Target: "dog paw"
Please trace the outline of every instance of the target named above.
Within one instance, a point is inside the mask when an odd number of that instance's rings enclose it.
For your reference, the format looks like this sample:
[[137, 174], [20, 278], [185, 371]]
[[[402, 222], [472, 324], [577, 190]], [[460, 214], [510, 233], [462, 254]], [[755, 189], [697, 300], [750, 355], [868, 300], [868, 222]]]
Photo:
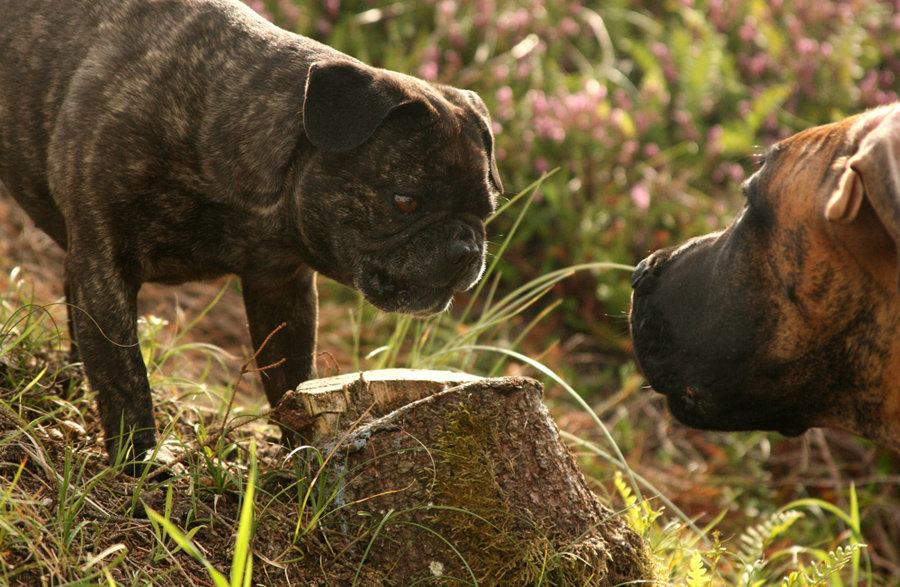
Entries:
[[144, 451], [138, 459], [123, 464], [122, 469], [124, 473], [132, 477], [139, 478], [144, 477], [149, 480], [160, 481], [187, 474], [187, 470], [182, 461], [184, 451], [182, 447], [166, 444], [160, 444]]

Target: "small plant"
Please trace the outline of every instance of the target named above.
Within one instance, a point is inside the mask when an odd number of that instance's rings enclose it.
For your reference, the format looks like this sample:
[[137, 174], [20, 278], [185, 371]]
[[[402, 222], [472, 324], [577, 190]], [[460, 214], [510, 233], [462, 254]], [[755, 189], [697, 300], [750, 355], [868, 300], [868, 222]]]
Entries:
[[[839, 576], [840, 571], [850, 563], [852, 570], [852, 585], [858, 585], [859, 556], [866, 546], [857, 541], [858, 515], [855, 503], [849, 513], [841, 511], [829, 503], [818, 500], [804, 500], [789, 504], [786, 508], [747, 528], [735, 540], [738, 546], [732, 551], [720, 542], [719, 532], [714, 532], [708, 549], [697, 549], [696, 544], [708, 541], [707, 535], [713, 528], [706, 528], [694, 534], [684, 535], [689, 526], [689, 520], [669, 521], [666, 526], [660, 526], [662, 511], [654, 511], [646, 501], [639, 503], [632, 490], [624, 481], [621, 471], [616, 470], [614, 484], [619, 495], [626, 505], [625, 515], [631, 525], [649, 540], [653, 551], [667, 569], [666, 575], [673, 585], [681, 585], [679, 578], [689, 587], [763, 587], [780, 583], [781, 587], [818, 587], [830, 584], [836, 587], [843, 585]], [[849, 524], [854, 531], [847, 545], [828, 551], [809, 547], [791, 546], [788, 541], [773, 549], [776, 538], [783, 538], [793, 524], [805, 516], [796, 509], [802, 507], [820, 507], [829, 510]], [[788, 564], [796, 570], [785, 569]], [[680, 530], [677, 534], [672, 532], [676, 528]]]
[[[145, 505], [148, 516], [157, 530], [160, 526], [177, 543], [178, 547], [184, 550], [205, 567], [211, 579], [217, 587], [247, 587], [251, 585], [253, 570], [253, 556], [250, 548], [256, 528], [254, 517], [254, 502], [258, 477], [258, 469], [255, 441], [251, 440], [249, 450], [250, 465], [249, 474], [242, 497], [242, 506], [236, 533], [236, 539], [232, 560], [230, 578], [226, 578], [224, 574], [215, 568], [192, 541], [192, 536], [199, 528], [187, 533], [183, 532], [167, 517], [170, 512], [171, 487], [167, 495], [167, 515], [162, 515]], [[157, 534], [161, 543], [161, 537]]]
[[858, 555], [860, 550], [865, 547], [857, 542], [846, 547], [838, 547], [836, 550], [819, 555], [822, 560], [819, 564], [813, 564], [809, 570], [792, 572], [781, 582], [781, 587], [818, 587], [823, 586]]
[[[166, 538], [168, 532], [166, 528], [158, 519], [171, 520], [172, 513], [173, 493], [174, 487], [170, 484], [166, 490], [166, 497], [164, 513], [160, 515], [156, 512], [148, 515], [156, 539], [151, 553], [154, 563], [169, 558], [184, 547], [174, 538], [170, 539], [177, 543], [174, 549], [169, 548]], [[182, 535], [185, 540], [190, 541], [193, 537], [202, 527], [197, 525]]]

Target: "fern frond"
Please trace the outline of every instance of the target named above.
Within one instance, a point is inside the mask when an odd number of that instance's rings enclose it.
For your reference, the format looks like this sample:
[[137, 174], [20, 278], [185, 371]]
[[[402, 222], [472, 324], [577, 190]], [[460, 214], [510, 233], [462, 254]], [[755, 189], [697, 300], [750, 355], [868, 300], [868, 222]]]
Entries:
[[625, 483], [623, 475], [620, 470], [616, 470], [614, 476], [614, 485], [621, 498], [622, 498], [626, 508], [630, 508], [634, 506], [637, 500], [636, 496], [634, 496], [631, 488]]
[[797, 519], [803, 517], [802, 513], [795, 510], [777, 512], [767, 519], [745, 530], [739, 537], [740, 548], [739, 553], [746, 561], [751, 562], [762, 558], [765, 549], [775, 537], [787, 530]]
[[834, 551], [828, 552], [821, 563], [815, 564], [807, 571], [795, 571], [784, 577], [780, 587], [823, 587], [829, 579], [849, 563], [857, 552], [867, 546], [859, 543], [854, 543], [844, 547], [839, 547]]
[[663, 508], [656, 510], [652, 508], [649, 501], [644, 500], [639, 504], [637, 503], [638, 499], [632, 490], [624, 480], [623, 474], [617, 470], [614, 476], [614, 484], [616, 489], [626, 506], [625, 515], [630, 526], [641, 535], [645, 535], [655, 521], [663, 513]]
[[766, 565], [765, 556], [765, 550], [774, 538], [786, 530], [798, 519], [804, 515], [796, 510], [789, 510], [775, 513], [765, 520], [745, 530], [738, 538], [739, 546], [738, 553], [745, 563], [741, 576], [741, 585], [752, 585], [754, 577]]
[[850, 562], [854, 554], [866, 545], [858, 543], [854, 543], [845, 547], [839, 547], [834, 551], [828, 552], [827, 559], [820, 564], [813, 565], [809, 579], [812, 582], [810, 587], [819, 587], [825, 584], [826, 580], [839, 571]]
[[707, 572], [702, 560], [702, 556], [700, 552], [695, 550], [692, 555], [690, 562], [687, 582], [689, 587], [707, 587], [711, 582], [711, 577]]

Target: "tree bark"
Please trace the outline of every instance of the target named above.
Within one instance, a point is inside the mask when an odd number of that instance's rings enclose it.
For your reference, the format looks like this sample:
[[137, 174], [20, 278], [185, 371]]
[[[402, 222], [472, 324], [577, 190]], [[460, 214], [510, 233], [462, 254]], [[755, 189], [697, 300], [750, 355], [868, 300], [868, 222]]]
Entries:
[[642, 539], [591, 492], [541, 400], [542, 386], [535, 380], [519, 377], [480, 379], [463, 374], [393, 370], [304, 383], [278, 406], [281, 419], [292, 412], [303, 436], [316, 435], [320, 455], [330, 455], [319, 482], [333, 500], [323, 523], [340, 529], [347, 555], [358, 557], [360, 568], [384, 585], [574, 586], [614, 586], [628, 581], [653, 580], [653, 566]]

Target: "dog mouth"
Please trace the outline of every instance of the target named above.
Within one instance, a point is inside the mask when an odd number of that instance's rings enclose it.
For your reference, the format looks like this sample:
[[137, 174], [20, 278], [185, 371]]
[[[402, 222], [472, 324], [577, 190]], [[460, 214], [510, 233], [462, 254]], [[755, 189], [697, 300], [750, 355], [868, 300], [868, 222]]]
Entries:
[[751, 354], [734, 352], [723, 354], [715, 346], [699, 347], [675, 342], [670, 325], [647, 299], [634, 295], [630, 321], [636, 361], [652, 389], [665, 397], [670, 412], [680, 423], [699, 429], [723, 432], [761, 430], [778, 432], [785, 436], [799, 436], [811, 427], [811, 418], [791, 397], [790, 393], [779, 383], [781, 379], [772, 368], [762, 369]]
[[695, 385], [685, 385], [676, 387], [654, 388], [658, 393], [665, 396], [669, 410], [679, 422], [695, 428], [714, 431], [751, 431], [755, 430], [774, 431], [788, 437], [795, 437], [803, 434], [811, 427], [801, 412], [783, 406], [762, 394], [751, 394], [740, 392], [725, 394], [707, 386]]
[[384, 312], [407, 314], [419, 317], [425, 317], [445, 311], [449, 306], [454, 294], [469, 288], [453, 287], [449, 285], [440, 286], [426, 285], [401, 278], [378, 269], [367, 269], [356, 283], [357, 288], [372, 305]]
[[[682, 424], [699, 429], [724, 432], [733, 431], [775, 431], [787, 437], [802, 436], [812, 425], [812, 415], [792, 398], [803, 397], [802, 393], [784, 388], [774, 379], [760, 375], [758, 368], [741, 361], [700, 361], [694, 357], [685, 356], [673, 351], [647, 354], [638, 353], [637, 361], [646, 380], [654, 391], [664, 396], [670, 413]], [[697, 370], [688, 367], [699, 363], [708, 366], [714, 362], [719, 368]]]

